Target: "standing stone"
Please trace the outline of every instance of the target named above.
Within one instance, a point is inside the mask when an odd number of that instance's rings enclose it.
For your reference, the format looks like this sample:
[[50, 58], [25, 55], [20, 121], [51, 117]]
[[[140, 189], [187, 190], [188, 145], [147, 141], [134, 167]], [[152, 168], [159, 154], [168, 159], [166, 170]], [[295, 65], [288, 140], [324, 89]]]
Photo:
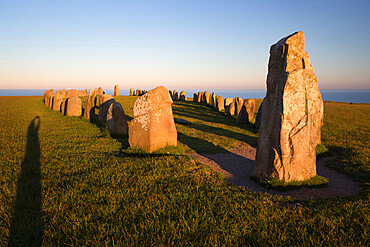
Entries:
[[116, 102], [114, 98], [110, 95], [106, 94], [104, 94], [100, 97], [99, 102], [99, 122], [103, 124], [105, 124], [106, 123], [108, 110], [110, 106], [112, 103]]
[[173, 98], [173, 91], [171, 90], [169, 90], [169, 93], [172, 100]]
[[48, 105], [51, 110], [53, 106], [53, 99], [55, 94], [51, 95], [50, 94], [49, 101], [49, 105]]
[[66, 96], [67, 93], [65, 89], [62, 89], [60, 92], [60, 94], [63, 99], [67, 97]]
[[82, 114], [82, 102], [80, 98], [76, 96], [72, 96], [67, 99], [66, 104], [65, 114], [68, 116], [81, 116]]
[[225, 107], [229, 106], [234, 100], [235, 99], [229, 98], [225, 98], [224, 103]]
[[99, 105], [101, 105], [105, 102], [113, 98], [111, 95], [107, 94], [104, 94], [100, 96], [99, 101]]
[[237, 118], [236, 123], [246, 123], [250, 122], [253, 118], [255, 109], [255, 100], [253, 99], [249, 99], [245, 100]]
[[203, 98], [202, 102], [207, 103], [205, 104], [210, 104], [211, 95], [210, 94], [208, 91], [205, 91], [203, 94]]
[[210, 104], [213, 108], [217, 108], [216, 101], [216, 96], [214, 92], [213, 92], [210, 97]]
[[133, 88], [130, 88], [130, 93], [129, 94], [130, 96], [134, 96], [135, 95], [134, 90]]
[[221, 111], [225, 109], [224, 106], [224, 99], [220, 96], [216, 96], [216, 105], [217, 111]]
[[103, 90], [102, 87], [99, 87], [97, 91], [98, 96], [99, 95], [102, 95], [103, 94]]
[[235, 101], [235, 111], [234, 115], [237, 116], [238, 116], [243, 105], [244, 101], [241, 97], [236, 97], [234, 103]]
[[193, 102], [198, 102], [198, 95], [199, 94], [195, 93], [193, 95]]
[[258, 128], [259, 129], [261, 125], [262, 121], [262, 114], [263, 110], [264, 100], [263, 100], [260, 106], [256, 117], [255, 124], [256, 128]]
[[150, 91], [146, 94], [137, 99], [134, 105], [133, 110], [134, 119], [129, 122], [129, 143], [131, 147], [138, 147], [148, 152], [152, 152], [168, 145], [177, 145], [177, 133], [175, 125], [171, 106], [172, 102], [167, 89], [163, 85]]
[[114, 96], [119, 96], [119, 85], [115, 85], [114, 88]]
[[203, 92], [198, 92], [198, 101], [196, 102], [200, 102], [198, 103], [203, 102]]
[[66, 97], [68, 98], [74, 96], [78, 96], [77, 90], [71, 89], [66, 92]]
[[84, 110], [84, 119], [90, 119], [92, 115], [95, 115], [91, 113], [94, 111], [95, 113], [94, 96], [89, 96], [86, 102], [85, 101]]
[[185, 91], [181, 91], [179, 99], [185, 101], [186, 101], [186, 96]]
[[226, 111], [225, 111], [227, 115], [232, 116], [236, 115], [235, 114], [235, 102], [232, 102], [232, 103], [227, 106], [229, 107], [226, 107]]
[[93, 95], [93, 91], [90, 87], [89, 92], [89, 96], [92, 96]]
[[84, 96], [89, 96], [89, 93], [87, 89], [86, 88], [83, 92], [83, 96], [86, 97]]
[[286, 181], [299, 180], [306, 180], [316, 175], [316, 155], [315, 150], [320, 135], [320, 131], [323, 121], [323, 104], [316, 77], [313, 70], [308, 54], [304, 49], [304, 32], [297, 32], [282, 39], [275, 44], [271, 46], [270, 51], [267, 80], [267, 92], [264, 102], [261, 127], [259, 132], [257, 153], [256, 158], [256, 165], [252, 174], [260, 179], [271, 177]]
[[109, 106], [106, 119], [106, 123], [108, 128], [114, 135], [123, 136], [127, 135], [128, 133], [128, 127], [127, 122], [124, 111], [121, 104], [118, 102], [114, 102]]
[[136, 92], [136, 96], [140, 96], [140, 89], [137, 89]]
[[52, 109], [52, 110], [56, 111], [60, 111], [60, 106], [63, 100], [60, 94], [60, 92], [59, 92], [55, 94], [53, 98]]
[[65, 112], [66, 108], [66, 105], [67, 99], [64, 99], [61, 104], [60, 108], [60, 112], [64, 115], [65, 115], [66, 111]]
[[177, 90], [174, 90], [173, 93], [173, 100], [179, 100], [179, 94]]
[[50, 96], [54, 94], [54, 90], [52, 89], [50, 89], [44, 92], [44, 96], [43, 101], [44, 99], [44, 104], [47, 106], [49, 106], [49, 102]]

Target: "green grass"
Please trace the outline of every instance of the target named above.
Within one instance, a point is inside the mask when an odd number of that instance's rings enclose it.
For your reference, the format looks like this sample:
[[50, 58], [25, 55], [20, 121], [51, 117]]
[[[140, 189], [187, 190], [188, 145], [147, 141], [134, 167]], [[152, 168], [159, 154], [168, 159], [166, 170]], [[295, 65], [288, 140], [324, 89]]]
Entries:
[[[369, 217], [370, 213], [369, 180], [369, 146], [370, 104], [325, 103], [325, 117], [322, 132], [322, 143], [329, 151], [338, 154], [337, 159], [330, 166], [361, 182], [365, 192], [355, 197], [299, 202], [302, 206], [287, 208], [278, 205], [293, 201], [292, 199], [251, 192], [228, 184], [221, 175], [209, 167], [197, 163], [183, 153], [190, 152], [204, 152], [209, 153], [226, 152], [239, 142], [256, 146], [257, 132], [251, 124], [237, 125], [235, 119], [213, 111], [206, 105], [190, 102], [175, 102], [173, 108], [175, 117], [191, 121], [189, 125], [176, 124], [179, 144], [177, 148], [167, 148], [149, 155], [128, 147], [127, 138], [115, 138], [102, 126], [81, 118], [64, 116], [45, 107], [40, 97], [0, 97], [0, 246], [61, 246], [190, 246], [232, 246], [236, 245], [251, 246], [314, 246], [320, 245], [351, 246], [369, 246]], [[120, 96], [115, 99], [121, 103], [128, 117], [132, 119], [132, 108], [136, 96]]]
[[258, 182], [262, 185], [267, 188], [276, 190], [283, 191], [294, 189], [300, 189], [304, 187], [307, 188], [319, 188], [326, 187], [328, 183], [327, 179], [321, 176], [316, 176], [309, 179], [301, 181], [294, 180], [289, 182], [285, 182], [285, 181], [274, 178], [267, 178], [260, 181], [255, 177], [251, 177], [254, 181]]

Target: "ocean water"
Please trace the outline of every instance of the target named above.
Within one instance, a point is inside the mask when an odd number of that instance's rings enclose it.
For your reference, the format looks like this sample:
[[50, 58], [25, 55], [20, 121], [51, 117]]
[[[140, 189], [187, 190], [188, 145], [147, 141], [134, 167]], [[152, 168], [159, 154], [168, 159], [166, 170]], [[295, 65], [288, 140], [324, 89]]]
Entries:
[[[364, 103], [370, 103], [370, 90], [320, 90], [324, 101], [330, 101], [343, 102]], [[215, 92], [216, 95], [220, 95], [224, 98], [230, 98], [241, 97], [245, 99], [248, 98], [256, 98], [260, 99], [265, 98], [266, 90], [245, 90], [247, 89], [239, 90], [231, 90], [225, 89], [223, 90], [208, 90], [210, 93]], [[46, 91], [37, 89], [33, 90], [28, 89], [22, 90], [23, 89], [15, 90], [6, 90], [0, 89], [0, 96], [41, 96]], [[185, 92], [188, 97], [193, 97], [193, 93], [204, 90], [195, 89], [193, 90], [186, 89]], [[129, 95], [129, 89], [124, 90], [120, 89], [120, 95]], [[108, 94], [113, 94], [113, 90], [104, 90]], [[179, 93], [182, 91], [178, 89]]]

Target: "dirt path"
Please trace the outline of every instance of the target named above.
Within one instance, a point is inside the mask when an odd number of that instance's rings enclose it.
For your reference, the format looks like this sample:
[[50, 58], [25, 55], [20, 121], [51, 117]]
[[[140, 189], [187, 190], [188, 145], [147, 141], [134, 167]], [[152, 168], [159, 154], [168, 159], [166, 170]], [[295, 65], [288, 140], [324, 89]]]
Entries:
[[269, 190], [250, 179], [255, 163], [255, 159], [256, 149], [250, 146], [240, 145], [231, 150], [226, 154], [188, 154], [200, 162], [200, 163], [209, 165], [222, 174], [232, 184], [238, 186], [242, 186], [254, 192], [268, 193], [274, 195], [290, 196], [302, 200], [318, 199], [342, 196], [348, 196], [357, 194], [362, 190], [359, 183], [353, 181], [348, 177], [328, 168], [325, 164], [334, 157], [324, 158], [317, 161], [317, 174], [330, 180], [328, 186], [324, 188], [304, 188], [296, 190], [282, 191]]

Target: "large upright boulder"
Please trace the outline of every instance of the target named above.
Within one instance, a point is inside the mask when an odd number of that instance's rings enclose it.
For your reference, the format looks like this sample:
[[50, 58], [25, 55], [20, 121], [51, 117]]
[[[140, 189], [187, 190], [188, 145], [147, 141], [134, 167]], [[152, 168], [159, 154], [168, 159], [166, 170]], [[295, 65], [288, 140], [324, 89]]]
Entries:
[[121, 104], [118, 102], [114, 102], [109, 106], [106, 118], [106, 123], [108, 128], [114, 135], [123, 136], [127, 135], [128, 134], [128, 130], [127, 119], [126, 119], [124, 111]]
[[186, 95], [185, 91], [181, 91], [179, 99], [185, 101], [186, 101]]
[[253, 118], [255, 109], [255, 100], [253, 99], [246, 99], [243, 103], [243, 105], [237, 117], [236, 123], [246, 123], [250, 122]]
[[136, 96], [140, 96], [140, 89], [136, 89]]
[[60, 111], [60, 107], [63, 100], [61, 96], [60, 92], [59, 92], [55, 94], [53, 98], [52, 109], [52, 110], [56, 111]]
[[115, 85], [114, 88], [114, 96], [119, 96], [119, 85]]
[[104, 94], [100, 96], [99, 103], [99, 119], [100, 123], [104, 124], [106, 123], [108, 110], [111, 104], [115, 102], [115, 100], [111, 95], [107, 94]]
[[217, 95], [215, 100], [216, 104], [215, 105], [217, 106], [215, 106], [217, 110], [217, 111], [221, 111], [225, 109], [224, 106], [224, 100], [221, 96]]
[[203, 94], [203, 97], [202, 102], [207, 103], [205, 104], [210, 104], [211, 98], [211, 94], [207, 91], [206, 90]]
[[66, 95], [67, 93], [65, 89], [62, 89], [60, 92], [61, 97], [64, 99], [66, 98]]
[[286, 181], [299, 180], [303, 180], [308, 179], [316, 175], [316, 155], [315, 150], [320, 135], [320, 131], [323, 121], [323, 104], [316, 77], [313, 70], [308, 54], [304, 49], [304, 32], [297, 32], [282, 39], [275, 44], [271, 46], [270, 51], [267, 80], [267, 93], [264, 101], [261, 127], [259, 131], [258, 144], [256, 159], [256, 165], [252, 174], [260, 179], [271, 177]]
[[235, 101], [235, 111], [234, 115], [237, 116], [238, 116], [243, 105], [244, 101], [241, 97], [236, 97], [234, 103]]
[[165, 87], [161, 86], [150, 91], [136, 100], [133, 109], [134, 119], [129, 122], [129, 143], [131, 147], [138, 147], [148, 152], [152, 152], [168, 145], [177, 145], [177, 133], [175, 125], [171, 106], [172, 102], [168, 91]]
[[195, 93], [193, 95], [193, 102], [198, 102], [198, 95], [199, 94]]
[[174, 90], [173, 93], [172, 101], [173, 100], [179, 100], [179, 95], [178, 90]]
[[97, 93], [98, 95], [102, 95], [103, 94], [103, 90], [102, 87], [98, 87]]
[[226, 114], [229, 116], [234, 116], [235, 114], [235, 102], [233, 102], [229, 104], [225, 109]]
[[130, 88], [130, 93], [129, 94], [130, 96], [134, 96], [135, 94], [135, 92], [133, 88]]
[[203, 102], [203, 92], [198, 92], [198, 101], [196, 102], [200, 102], [198, 103]]
[[67, 99], [65, 107], [65, 114], [68, 116], [81, 116], [82, 114], [82, 102], [80, 98], [76, 96], [72, 96]]
[[213, 92], [210, 97], [210, 104], [213, 108], [217, 108], [216, 97], [215, 93]]
[[85, 103], [84, 108], [84, 116], [83, 114], [84, 119], [89, 119], [94, 115], [95, 109], [95, 105], [94, 103], [95, 97], [96, 96], [92, 95], [91, 96], [90, 95]]
[[90, 88], [89, 91], [88, 95], [91, 96], [93, 95], [93, 89]]
[[78, 96], [78, 91], [73, 89], [69, 89], [66, 93], [66, 97], [68, 98], [74, 96]]
[[54, 95], [54, 90], [52, 89], [50, 89], [44, 92], [44, 94], [43, 101], [44, 99], [44, 103], [47, 107], [48, 106], [50, 105], [49, 100], [51, 95]]

